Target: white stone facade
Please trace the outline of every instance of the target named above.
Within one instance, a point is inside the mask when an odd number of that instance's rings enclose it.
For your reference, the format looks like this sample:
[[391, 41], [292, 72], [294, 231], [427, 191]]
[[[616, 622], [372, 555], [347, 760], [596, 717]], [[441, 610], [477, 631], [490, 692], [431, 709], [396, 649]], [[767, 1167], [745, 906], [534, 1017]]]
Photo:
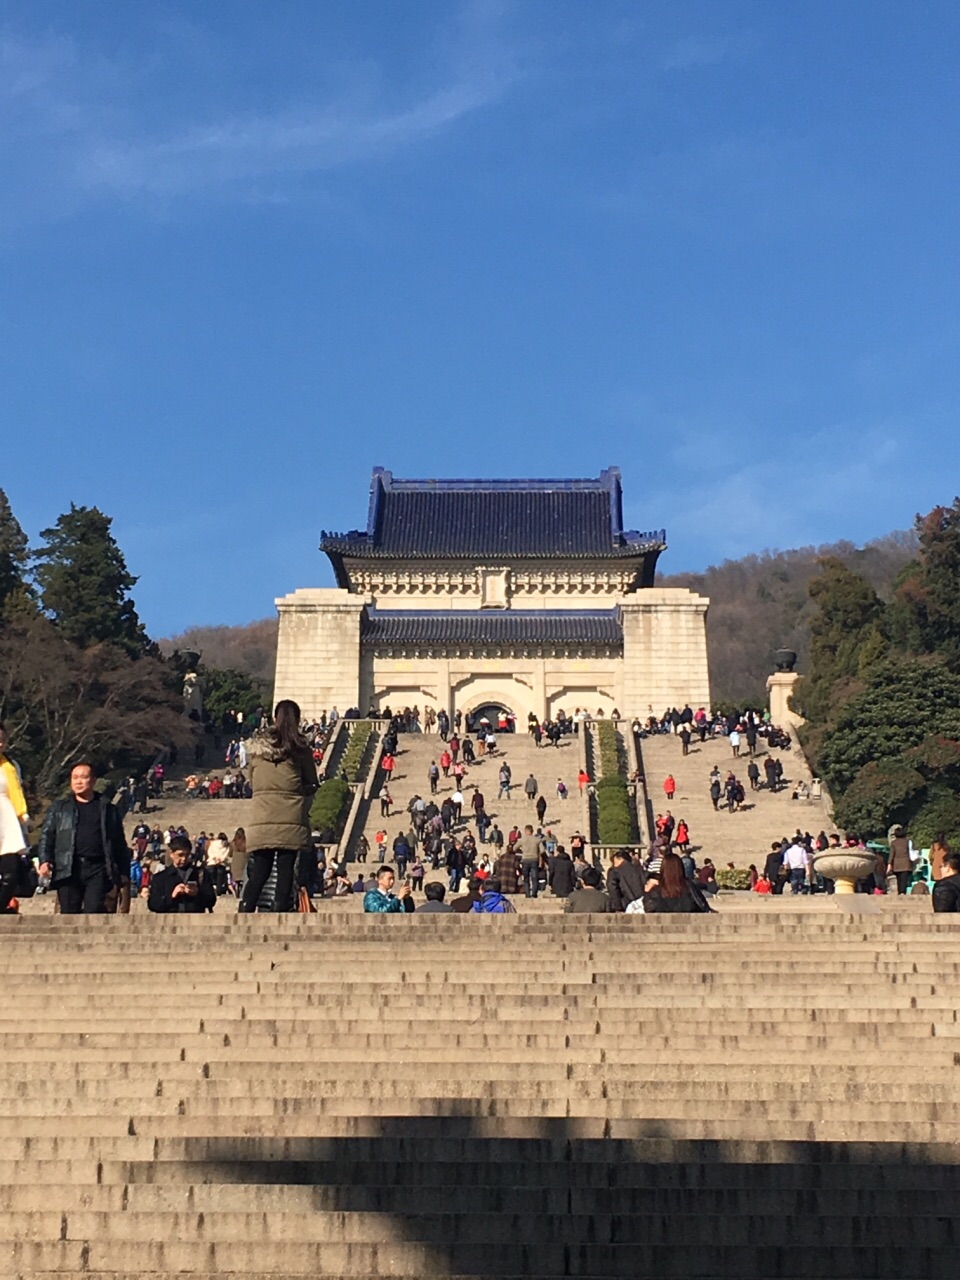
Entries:
[[[276, 601], [280, 619], [275, 697], [292, 697], [310, 717], [329, 709], [428, 707], [469, 712], [487, 703], [508, 707], [522, 723], [531, 711], [544, 718], [581, 708], [644, 718], [675, 706], [710, 707], [705, 623], [708, 601], [688, 589], [651, 586], [664, 535], [623, 532], [619, 472], [611, 468], [594, 481], [398, 481], [378, 468], [373, 475], [367, 531], [325, 536], [321, 545], [333, 563], [339, 587], [296, 591]], [[512, 554], [490, 554], [508, 544]]]
[[[569, 714], [578, 706], [608, 714], [615, 707], [626, 716], [661, 714], [668, 706], [711, 706], [705, 627], [708, 600], [684, 588], [644, 588], [617, 601], [623, 625], [623, 652], [549, 652], [549, 646], [532, 653], [528, 646], [505, 653], [422, 652], [376, 653], [361, 647], [361, 619], [364, 608], [374, 604], [373, 596], [361, 596], [344, 589], [302, 589], [276, 600], [280, 621], [275, 697], [293, 697], [309, 716], [336, 706], [341, 713], [350, 707], [412, 706], [470, 710], [485, 703], [502, 703], [523, 720], [530, 710], [547, 717], [562, 708]], [[560, 598], [553, 598], [546, 607], [562, 608]], [[581, 601], [564, 595], [566, 608]]]

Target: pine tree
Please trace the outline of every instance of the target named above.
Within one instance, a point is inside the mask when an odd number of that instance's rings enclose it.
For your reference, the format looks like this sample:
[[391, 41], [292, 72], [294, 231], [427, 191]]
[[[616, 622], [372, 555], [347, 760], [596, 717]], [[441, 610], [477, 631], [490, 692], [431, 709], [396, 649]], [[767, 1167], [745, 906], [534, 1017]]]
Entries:
[[903, 648], [918, 652], [940, 655], [954, 671], [960, 671], [960, 525], [960, 498], [955, 498], [952, 506], [938, 506], [925, 516], [918, 516], [915, 525], [920, 544], [918, 558], [906, 567], [897, 584], [892, 612], [896, 637]]
[[870, 584], [835, 557], [824, 557], [819, 560], [820, 574], [810, 582], [809, 593], [818, 610], [811, 620], [811, 674], [803, 687], [801, 697], [804, 713], [814, 723], [824, 723], [835, 709], [838, 686], [863, 678], [869, 668], [881, 659], [887, 647], [883, 630], [885, 607]]
[[53, 527], [42, 531], [43, 549], [34, 553], [37, 564], [35, 575], [40, 591], [43, 609], [52, 619], [63, 637], [74, 644], [84, 647], [104, 642], [115, 644], [132, 654], [143, 653], [148, 643], [129, 592], [138, 580], [128, 572], [124, 557], [111, 531], [112, 519], [96, 508], [78, 507], [72, 503], [70, 511], [60, 516]]
[[28, 560], [28, 545], [26, 536], [13, 513], [5, 491], [0, 488], [0, 615], [4, 613], [5, 605], [16, 596], [25, 593], [24, 576]]

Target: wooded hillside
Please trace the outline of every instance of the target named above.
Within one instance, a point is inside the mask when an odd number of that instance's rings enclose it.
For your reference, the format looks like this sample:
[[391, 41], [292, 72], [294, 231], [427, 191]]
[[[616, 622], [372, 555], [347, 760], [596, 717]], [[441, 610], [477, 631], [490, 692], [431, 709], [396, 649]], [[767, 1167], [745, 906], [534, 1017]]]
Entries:
[[[765, 680], [773, 669], [773, 653], [780, 647], [794, 649], [799, 655], [798, 670], [808, 670], [810, 642], [809, 624], [813, 609], [807, 587], [816, 574], [818, 557], [835, 556], [868, 581], [882, 598], [889, 599], [894, 578], [916, 553], [916, 535], [912, 532], [891, 534], [861, 548], [847, 542], [780, 552], [766, 552], [724, 562], [701, 573], [667, 575], [657, 579], [662, 586], [688, 586], [712, 599], [707, 628], [714, 702], [762, 702], [765, 698]], [[197, 626], [160, 643], [164, 653], [192, 648], [201, 652], [206, 666], [243, 671], [272, 683], [274, 674], [278, 620], [267, 618], [240, 626]]]
[[195, 650], [201, 653], [205, 666], [218, 669], [242, 671], [265, 681], [272, 687], [275, 671], [278, 625], [277, 618], [268, 618], [236, 626], [196, 626], [160, 642], [161, 650], [168, 655], [175, 650]]
[[835, 557], [868, 581], [881, 598], [889, 600], [895, 578], [916, 553], [917, 539], [914, 532], [891, 534], [859, 548], [848, 542], [750, 555], [713, 566], [703, 572], [658, 576], [658, 585], [689, 587], [711, 599], [708, 621], [708, 647], [714, 703], [763, 703], [766, 697], [765, 681], [774, 668], [774, 652], [782, 647], [798, 652], [798, 671], [809, 670], [810, 622], [814, 609], [808, 590], [810, 582], [818, 573], [817, 560], [822, 557]]

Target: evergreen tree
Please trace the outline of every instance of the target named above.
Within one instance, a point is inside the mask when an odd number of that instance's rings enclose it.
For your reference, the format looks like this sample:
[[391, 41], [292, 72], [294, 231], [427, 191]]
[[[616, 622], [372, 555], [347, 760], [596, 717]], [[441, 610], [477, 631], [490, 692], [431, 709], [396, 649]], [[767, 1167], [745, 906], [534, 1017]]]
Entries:
[[960, 498], [955, 498], [951, 507], [938, 506], [925, 516], [917, 516], [916, 529], [920, 545], [918, 557], [903, 571], [897, 583], [892, 618], [896, 639], [902, 648], [915, 652], [939, 654], [954, 671], [960, 671]]
[[53, 527], [42, 531], [43, 549], [34, 553], [37, 564], [35, 575], [40, 590], [42, 606], [67, 641], [82, 647], [107, 642], [117, 645], [133, 655], [145, 652], [147, 641], [129, 592], [138, 580], [128, 572], [124, 557], [111, 531], [112, 519], [96, 509], [71, 505], [70, 511], [61, 516]]
[[852, 683], [863, 677], [883, 657], [886, 647], [883, 630], [885, 606], [871, 585], [836, 557], [825, 557], [818, 561], [820, 574], [809, 583], [809, 594], [818, 609], [811, 621], [811, 671], [800, 692], [804, 714], [814, 723], [825, 723], [835, 706], [839, 687], [846, 684], [848, 693]]
[[13, 513], [5, 491], [0, 488], [0, 616], [4, 612], [6, 605], [17, 596], [25, 593], [24, 575], [28, 560], [28, 545], [26, 536]]

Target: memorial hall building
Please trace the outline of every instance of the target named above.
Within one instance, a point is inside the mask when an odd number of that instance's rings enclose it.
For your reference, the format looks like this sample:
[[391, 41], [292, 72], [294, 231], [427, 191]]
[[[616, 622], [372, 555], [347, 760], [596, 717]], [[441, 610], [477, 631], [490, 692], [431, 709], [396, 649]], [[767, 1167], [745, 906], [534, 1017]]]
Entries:
[[483, 707], [506, 708], [525, 726], [529, 712], [553, 719], [558, 710], [646, 717], [676, 705], [710, 706], [705, 621], [709, 601], [688, 589], [654, 586], [657, 561], [666, 544], [664, 531], [640, 533], [623, 529], [620, 469], [605, 469], [597, 479], [537, 480], [402, 480], [377, 467], [372, 475], [366, 528], [342, 534], [323, 532], [319, 546], [332, 564], [337, 587], [300, 589], [276, 601], [280, 617], [275, 697], [296, 699], [308, 717], [329, 709], [428, 707], [471, 714]]

